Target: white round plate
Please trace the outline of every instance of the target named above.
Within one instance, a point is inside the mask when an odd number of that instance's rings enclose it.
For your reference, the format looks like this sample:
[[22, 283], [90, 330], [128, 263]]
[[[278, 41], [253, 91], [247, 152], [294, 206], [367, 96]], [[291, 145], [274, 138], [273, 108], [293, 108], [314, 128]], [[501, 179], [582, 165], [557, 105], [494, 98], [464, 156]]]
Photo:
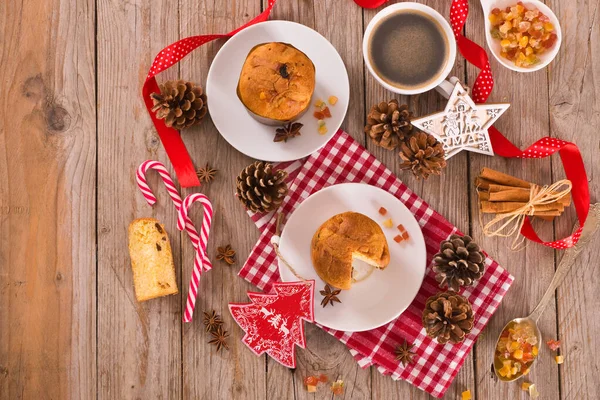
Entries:
[[[389, 193], [376, 187], [359, 183], [345, 183], [328, 187], [312, 195], [298, 206], [286, 223], [280, 239], [280, 252], [302, 278], [315, 280], [315, 319], [317, 323], [333, 329], [352, 332], [370, 330], [383, 325], [397, 318], [410, 304], [416, 296], [424, 278], [426, 266], [426, 251], [424, 239], [420, 227], [412, 214], [403, 203]], [[353, 284], [351, 290], [345, 290], [338, 296], [342, 303], [336, 303], [323, 308], [320, 304], [322, 297], [318, 292], [324, 288], [325, 284], [318, 276], [313, 267], [310, 254], [310, 246], [313, 235], [323, 222], [333, 216], [346, 211], [360, 212], [381, 224], [386, 218], [392, 218], [394, 224], [393, 228], [382, 228], [387, 240], [391, 257], [390, 263], [385, 270], [374, 270], [370, 276], [364, 280]], [[279, 270], [282, 281], [286, 282], [298, 280], [283, 263], [279, 260]], [[411, 238], [397, 244], [392, 238], [400, 233], [396, 227], [402, 223]], [[387, 209], [387, 214], [384, 218], [378, 211], [381, 206]]]
[[[222, 47], [214, 58], [208, 74], [206, 88], [209, 112], [216, 127], [222, 136], [237, 150], [253, 158], [268, 161], [290, 161], [305, 157], [324, 146], [340, 127], [347, 111], [349, 99], [349, 85], [348, 74], [341, 58], [334, 47], [322, 35], [303, 25], [287, 21], [267, 21], [246, 28], [228, 40]], [[276, 127], [261, 124], [250, 116], [236, 94], [237, 85], [242, 66], [250, 50], [255, 46], [267, 42], [284, 42], [292, 45], [306, 54], [314, 63], [316, 70], [316, 85], [310, 108], [298, 121], [304, 125], [299, 136], [285, 142], [273, 142]], [[328, 131], [325, 135], [319, 135], [317, 121], [313, 116], [315, 100], [320, 99], [326, 102], [330, 95], [338, 97], [338, 101], [335, 106], [328, 105], [333, 117], [325, 119]]]

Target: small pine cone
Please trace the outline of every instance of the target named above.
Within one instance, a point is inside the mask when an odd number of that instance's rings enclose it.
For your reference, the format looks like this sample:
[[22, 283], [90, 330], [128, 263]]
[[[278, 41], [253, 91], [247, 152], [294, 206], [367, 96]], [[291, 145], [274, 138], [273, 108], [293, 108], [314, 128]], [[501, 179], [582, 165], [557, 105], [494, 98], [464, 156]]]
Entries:
[[272, 164], [260, 161], [257, 161], [244, 169], [237, 178], [236, 182], [238, 199], [249, 209], [255, 212], [267, 212], [272, 211], [278, 208], [287, 193], [288, 189], [286, 182], [287, 172], [283, 170], [273, 171]]
[[417, 178], [427, 179], [430, 174], [440, 175], [443, 168], [446, 168], [446, 161], [444, 157], [445, 153], [442, 143], [438, 142], [433, 135], [421, 131], [417, 131], [405, 142], [401, 143], [399, 155], [403, 162], [399, 165], [403, 169], [410, 169]]
[[192, 83], [179, 80], [177, 81], [168, 81], [160, 85], [160, 93], [152, 93], [151, 96], [154, 105], [152, 109], [158, 119], [164, 119], [165, 125], [180, 130], [196, 124], [200, 122], [207, 112], [207, 97], [200, 86], [196, 86]]
[[479, 245], [475, 243], [469, 235], [461, 236], [454, 234], [447, 240], [442, 242], [440, 246], [440, 252], [434, 256], [434, 264], [433, 269], [436, 274], [436, 279], [442, 289], [447, 286], [450, 290], [458, 292], [461, 286], [471, 286], [476, 281], [482, 277], [485, 271], [485, 256], [481, 251]]
[[428, 336], [435, 339], [441, 344], [449, 342], [454, 344], [462, 342], [472, 329], [474, 322], [474, 316], [471, 305], [466, 298], [456, 293], [450, 292], [441, 292], [427, 299], [425, 308], [422, 315], [422, 322]]
[[412, 123], [411, 125], [412, 112], [408, 111], [408, 105], [403, 105], [399, 106], [398, 101], [394, 99], [387, 102], [382, 102], [372, 107], [367, 117], [367, 124], [364, 131], [373, 139], [374, 143], [388, 150], [393, 150], [412, 133]]

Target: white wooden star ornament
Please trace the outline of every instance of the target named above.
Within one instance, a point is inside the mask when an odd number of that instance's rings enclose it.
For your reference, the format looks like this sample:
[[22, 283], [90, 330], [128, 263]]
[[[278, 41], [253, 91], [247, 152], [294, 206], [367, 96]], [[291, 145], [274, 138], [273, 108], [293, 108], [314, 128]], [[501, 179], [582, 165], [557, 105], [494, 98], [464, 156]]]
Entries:
[[475, 104], [461, 83], [457, 81], [444, 111], [411, 121], [412, 125], [434, 136], [444, 146], [446, 160], [463, 150], [490, 155], [494, 155], [488, 132], [488, 128], [509, 108], [510, 104], [505, 103], [495, 104]]

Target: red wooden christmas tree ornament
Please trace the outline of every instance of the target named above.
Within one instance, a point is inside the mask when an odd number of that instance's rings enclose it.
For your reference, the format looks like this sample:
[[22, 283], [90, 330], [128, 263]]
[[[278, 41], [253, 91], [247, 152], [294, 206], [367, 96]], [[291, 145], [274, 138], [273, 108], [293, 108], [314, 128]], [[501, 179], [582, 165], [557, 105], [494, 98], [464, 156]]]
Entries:
[[314, 322], [314, 280], [300, 282], [274, 283], [272, 294], [248, 292], [248, 296], [253, 303], [229, 303], [229, 309], [234, 319], [246, 333], [242, 340], [257, 356], [265, 352], [278, 362], [287, 367], [296, 368], [296, 361], [294, 344], [304, 348], [306, 344], [303, 321]]

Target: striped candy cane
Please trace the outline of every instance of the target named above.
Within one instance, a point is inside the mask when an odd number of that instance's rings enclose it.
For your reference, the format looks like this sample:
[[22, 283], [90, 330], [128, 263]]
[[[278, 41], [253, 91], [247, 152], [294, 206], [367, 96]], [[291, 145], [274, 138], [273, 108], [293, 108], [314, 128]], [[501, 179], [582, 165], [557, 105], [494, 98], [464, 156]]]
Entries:
[[[136, 178], [137, 184], [149, 205], [154, 205], [157, 199], [148, 185], [146, 177], [148, 169], [154, 169], [159, 173], [176, 208], [178, 213], [182, 204], [182, 200], [180, 195], [169, 172], [163, 164], [157, 161], [147, 160], [138, 167], [136, 174]], [[184, 227], [193, 245], [196, 250], [195, 263], [203, 266], [205, 270], [210, 270], [212, 265], [206, 253], [205, 249], [198, 250], [198, 245], [200, 238], [198, 232], [190, 219], [186, 217]], [[191, 322], [191, 312], [189, 315], [186, 310], [184, 317], [184, 322]], [[197, 284], [198, 280], [196, 280], [196, 288], [194, 291], [194, 303], [197, 292]], [[188, 294], [188, 304], [189, 302], [189, 292]]]
[[191, 205], [195, 202], [199, 202], [203, 205], [204, 211], [200, 237], [195, 245], [196, 253], [194, 268], [190, 282], [185, 312], [184, 317], [184, 321], [190, 321], [192, 317], [195, 305], [197, 289], [202, 271], [202, 257], [205, 256], [207, 243], [209, 236], [213, 212], [212, 204], [204, 194], [195, 193], [187, 196], [184, 200], [182, 205], [179, 209], [178, 216], [178, 229], [181, 230], [185, 229], [189, 220], [188, 212]]

